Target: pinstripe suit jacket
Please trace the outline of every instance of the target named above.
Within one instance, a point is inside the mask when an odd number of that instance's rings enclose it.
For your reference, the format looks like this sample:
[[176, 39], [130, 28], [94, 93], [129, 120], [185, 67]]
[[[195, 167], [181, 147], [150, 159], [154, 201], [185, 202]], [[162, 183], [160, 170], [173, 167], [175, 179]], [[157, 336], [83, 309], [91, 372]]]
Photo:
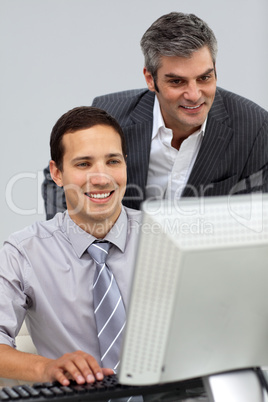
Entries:
[[[208, 115], [205, 135], [198, 155], [187, 184], [182, 196], [201, 196], [224, 195], [232, 193], [247, 193], [257, 191], [268, 192], [268, 112], [249, 100], [217, 87], [215, 99]], [[127, 167], [128, 171], [128, 181], [127, 190], [123, 202], [126, 206], [138, 209], [144, 198], [149, 161], [153, 120], [153, 108], [155, 94], [145, 89], [131, 90], [101, 96], [94, 99], [93, 106], [98, 107], [105, 110], [116, 118], [122, 127], [126, 138], [128, 153]], [[49, 217], [66, 206], [63, 205], [61, 189], [54, 186], [48, 176], [44, 182], [43, 189], [47, 212]], [[57, 202], [57, 209], [53, 208]], [[45, 174], [49, 173], [46, 169]]]

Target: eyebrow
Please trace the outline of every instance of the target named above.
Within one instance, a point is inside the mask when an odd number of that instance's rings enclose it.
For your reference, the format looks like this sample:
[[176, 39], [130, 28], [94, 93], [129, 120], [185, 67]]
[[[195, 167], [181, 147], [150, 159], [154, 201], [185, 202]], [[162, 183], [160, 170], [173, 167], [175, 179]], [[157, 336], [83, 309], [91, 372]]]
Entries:
[[[165, 77], [168, 78], [173, 78], [186, 80], [189, 77], [185, 77], [181, 76], [171, 73], [167, 74], [165, 74]], [[215, 72], [215, 68], [213, 68], [215, 67], [207, 69], [204, 73], [203, 73], [197, 76], [197, 78], [200, 78], [211, 73], [211, 72]]]
[[[79, 156], [73, 159], [72, 161], [74, 162], [78, 162], [82, 160], [85, 161], [90, 161], [96, 159], [92, 156], [87, 155], [85, 156]], [[111, 158], [115, 157], [124, 159], [123, 158], [123, 155], [120, 153], [110, 153], [105, 155], [105, 158]]]

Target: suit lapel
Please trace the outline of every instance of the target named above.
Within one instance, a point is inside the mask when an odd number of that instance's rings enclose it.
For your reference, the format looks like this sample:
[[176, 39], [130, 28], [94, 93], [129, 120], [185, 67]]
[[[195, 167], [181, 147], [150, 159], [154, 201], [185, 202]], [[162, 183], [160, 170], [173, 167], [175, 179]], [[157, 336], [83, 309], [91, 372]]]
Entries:
[[219, 92], [217, 91], [213, 105], [209, 113], [208, 118], [205, 135], [199, 152], [196, 161], [194, 165], [186, 187], [183, 193], [183, 196], [190, 196], [198, 192], [198, 196], [202, 195], [200, 186], [202, 185], [204, 191], [204, 187], [213, 181], [214, 175], [220, 159], [233, 135], [233, 131], [227, 124], [229, 117]]
[[[154, 93], [148, 90], [144, 94], [139, 100], [133, 110], [130, 114], [130, 117], [134, 124], [142, 124], [145, 122], [149, 121], [153, 122], [153, 111], [155, 95]], [[150, 139], [151, 137], [151, 132], [150, 134]]]

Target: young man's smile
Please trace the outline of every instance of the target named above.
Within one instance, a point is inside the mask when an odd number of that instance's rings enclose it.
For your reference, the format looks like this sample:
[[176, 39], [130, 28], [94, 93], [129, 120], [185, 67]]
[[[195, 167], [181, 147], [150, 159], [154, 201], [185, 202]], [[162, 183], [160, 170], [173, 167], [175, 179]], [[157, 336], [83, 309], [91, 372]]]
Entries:
[[112, 195], [114, 192], [114, 190], [107, 192], [92, 192], [84, 193], [95, 202], [102, 203], [100, 202], [105, 202], [112, 197]]

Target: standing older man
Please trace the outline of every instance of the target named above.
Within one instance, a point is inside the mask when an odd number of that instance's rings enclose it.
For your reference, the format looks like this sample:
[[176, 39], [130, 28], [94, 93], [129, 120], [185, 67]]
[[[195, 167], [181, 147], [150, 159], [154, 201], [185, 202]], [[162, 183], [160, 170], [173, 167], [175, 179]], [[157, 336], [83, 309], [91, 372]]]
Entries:
[[[128, 184], [123, 203], [133, 208], [139, 209], [140, 203], [146, 199], [165, 198], [174, 200], [186, 196], [206, 196], [245, 193], [268, 190], [268, 112], [252, 102], [235, 94], [217, 87], [216, 62], [217, 42], [214, 34], [207, 24], [195, 15], [173, 12], [161, 17], [152, 24], [142, 37], [141, 44], [145, 59], [144, 74], [148, 89], [132, 90], [101, 96], [94, 99], [93, 105], [106, 110], [118, 120], [124, 131], [126, 137], [128, 157]], [[45, 180], [43, 184], [43, 192], [48, 219], [60, 210], [64, 210], [66, 206], [63, 193], [54, 186], [47, 169], [45, 169]]]

